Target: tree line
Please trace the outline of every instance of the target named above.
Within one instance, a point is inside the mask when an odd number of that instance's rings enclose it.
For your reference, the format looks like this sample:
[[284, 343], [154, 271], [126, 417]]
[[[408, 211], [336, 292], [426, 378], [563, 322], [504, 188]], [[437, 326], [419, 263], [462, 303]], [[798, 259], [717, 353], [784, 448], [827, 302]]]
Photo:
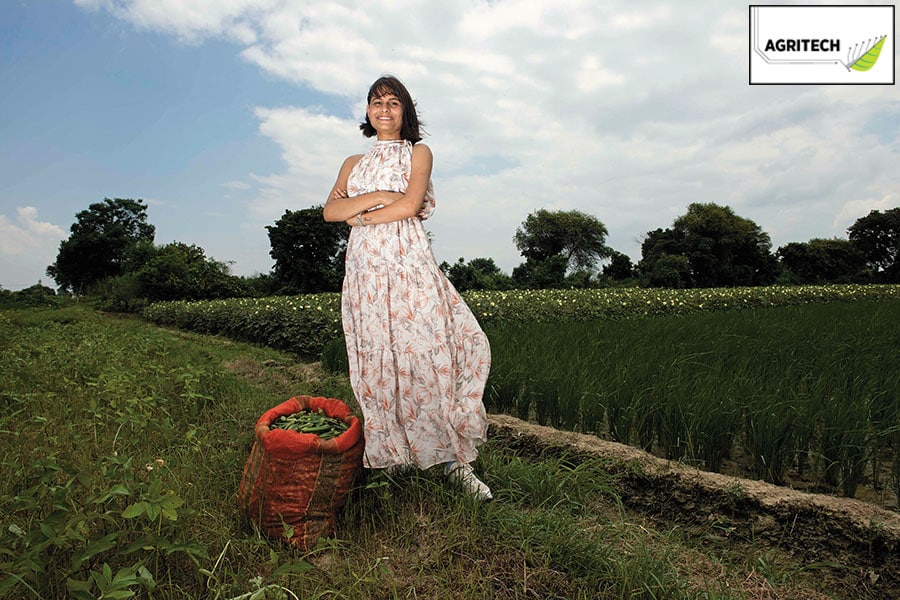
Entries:
[[459, 260], [443, 267], [453, 283], [462, 289], [542, 288], [629, 286], [679, 288], [733, 287], [779, 284], [874, 283], [900, 283], [898, 252], [900, 245], [900, 207], [881, 212], [876, 210], [857, 220], [848, 230], [849, 239], [812, 239], [806, 242], [791, 242], [772, 251], [770, 236], [753, 221], [737, 215], [730, 207], [709, 203], [691, 203], [685, 214], [676, 218], [671, 227], [646, 232], [641, 245], [641, 258], [636, 265], [624, 254], [605, 245], [606, 229], [596, 218], [578, 211], [554, 212], [539, 210], [529, 216], [515, 233], [514, 240], [525, 262], [514, 269], [510, 277], [504, 277], [490, 259]]
[[[461, 291], [476, 289], [554, 288], [624, 286], [684, 288], [789, 284], [860, 283], [900, 283], [900, 208], [871, 212], [848, 227], [848, 237], [791, 242], [772, 251], [770, 236], [751, 220], [737, 215], [730, 207], [709, 203], [694, 203], [667, 228], [645, 233], [638, 263], [607, 245], [607, 227], [595, 216], [579, 211], [549, 211], [542, 208], [528, 215], [512, 238], [524, 261], [509, 274], [502, 272], [491, 257], [480, 257], [440, 265], [451, 281]], [[141, 200], [107, 198], [77, 213], [68, 238], [61, 242], [56, 259], [46, 270], [60, 292], [101, 297], [114, 309], [136, 310], [153, 301], [182, 299], [195, 300], [245, 296], [286, 295], [340, 290], [349, 229], [343, 224], [323, 221], [321, 205], [285, 213], [272, 225], [266, 226], [274, 265], [271, 272], [248, 277], [232, 276], [228, 263], [211, 259], [200, 246], [179, 242], [155, 245], [155, 227], [149, 223], [146, 204]]]

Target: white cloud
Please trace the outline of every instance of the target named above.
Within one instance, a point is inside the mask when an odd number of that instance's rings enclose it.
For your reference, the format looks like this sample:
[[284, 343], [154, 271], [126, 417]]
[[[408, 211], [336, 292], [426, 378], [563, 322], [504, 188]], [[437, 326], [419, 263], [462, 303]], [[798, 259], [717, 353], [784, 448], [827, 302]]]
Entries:
[[245, 181], [234, 180], [232, 181], [228, 181], [221, 184], [224, 188], [232, 190], [248, 190], [252, 188], [251, 184]]
[[60, 227], [51, 223], [38, 220], [38, 212], [36, 208], [29, 206], [17, 208], [16, 216], [12, 219], [5, 215], [0, 214], [0, 266], [0, 281], [7, 282], [8, 289], [19, 289], [38, 283], [34, 276], [43, 274], [47, 266], [55, 260], [59, 242], [67, 237], [67, 233]]
[[67, 237], [65, 231], [57, 225], [37, 220], [37, 209], [30, 206], [17, 208], [16, 220], [12, 221], [5, 215], [0, 215], [0, 254], [7, 255], [22, 255], [30, 253], [44, 245], [48, 242], [55, 243]]
[[602, 65], [600, 58], [594, 55], [589, 55], [583, 59], [577, 82], [578, 90], [583, 93], [592, 93], [611, 85], [619, 85], [625, 83], [625, 77], [619, 73]]
[[837, 216], [833, 224], [834, 228], [841, 228], [845, 229], [851, 225], [858, 219], [867, 215], [872, 211], [876, 210], [883, 212], [895, 208], [900, 207], [900, 193], [892, 193], [880, 198], [875, 197], [855, 199], [848, 202], [843, 206], [841, 211]]
[[[747, 8], [736, 0], [695, 1], [689, 9], [674, 1], [618, 2], [520, 0], [437, 2], [422, 0], [319, 2], [295, 0], [207, 0], [187, 3], [174, 0], [79, 0], [80, 5], [105, 9], [137, 26], [196, 42], [215, 37], [235, 41], [242, 59], [273, 75], [343, 99], [343, 106], [256, 108], [260, 133], [281, 148], [284, 171], [252, 176], [261, 192], [248, 209], [254, 220], [270, 222], [285, 210], [321, 203], [344, 157], [367, 146], [347, 112], [361, 116], [365, 90], [378, 75], [392, 71], [407, 83], [433, 136], [425, 140], [434, 149], [438, 211], [432, 223], [439, 260], [492, 255], [507, 272], [521, 260], [511, 242], [516, 227], [536, 208], [579, 209], [595, 214], [610, 230], [610, 245], [638, 259], [640, 237], [649, 230], [666, 226], [693, 201], [727, 204], [771, 233], [774, 245], [836, 235], [870, 206], [897, 201], [900, 187], [893, 165], [900, 163], [900, 148], [866, 130], [871, 118], [899, 119], [892, 86], [749, 86], [747, 70]], [[252, 174], [228, 175], [240, 181]]]
[[209, 37], [225, 37], [243, 44], [251, 44], [256, 41], [257, 33], [254, 24], [260, 17], [269, 14], [282, 3], [278, 0], [192, 0], [188, 3], [181, 0], [74, 0], [75, 4], [91, 10], [104, 9], [142, 29], [171, 33], [185, 42], [194, 43]]
[[254, 176], [261, 188], [260, 196], [249, 208], [254, 221], [270, 223], [281, 215], [285, 209], [296, 210], [318, 204], [323, 204], [337, 174], [343, 158], [353, 153], [363, 151], [366, 145], [357, 128], [359, 123], [301, 108], [279, 108], [275, 109], [260, 108], [255, 111], [260, 123], [260, 132], [281, 148], [286, 171], [282, 173]]
[[620, 11], [616, 13], [610, 21], [614, 29], [624, 30], [629, 31], [646, 29], [654, 25], [667, 20], [671, 18], [672, 11], [670, 6], [666, 5], [653, 7], [649, 10], [636, 10]]

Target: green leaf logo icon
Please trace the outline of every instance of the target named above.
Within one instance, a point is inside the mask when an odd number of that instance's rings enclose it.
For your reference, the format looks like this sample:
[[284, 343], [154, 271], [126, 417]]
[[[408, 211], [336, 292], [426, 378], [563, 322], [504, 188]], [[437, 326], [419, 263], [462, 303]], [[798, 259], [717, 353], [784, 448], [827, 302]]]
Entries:
[[883, 36], [865, 51], [862, 55], [849, 65], [849, 68], [859, 71], [866, 71], [872, 68], [876, 62], [882, 49], [886, 36]]

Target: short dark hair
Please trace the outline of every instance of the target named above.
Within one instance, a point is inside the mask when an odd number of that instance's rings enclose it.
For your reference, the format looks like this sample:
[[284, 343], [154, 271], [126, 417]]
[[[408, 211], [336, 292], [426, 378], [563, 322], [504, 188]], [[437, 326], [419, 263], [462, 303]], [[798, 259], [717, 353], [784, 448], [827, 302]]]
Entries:
[[[424, 132], [417, 111], [415, 103], [407, 89], [399, 79], [390, 75], [385, 75], [376, 80], [370, 87], [367, 96], [367, 104], [371, 102], [373, 98], [377, 98], [391, 93], [399, 99], [403, 108], [400, 137], [414, 144], [422, 140]], [[365, 137], [374, 137], [377, 133], [369, 119], [367, 113], [364, 120], [359, 127]]]

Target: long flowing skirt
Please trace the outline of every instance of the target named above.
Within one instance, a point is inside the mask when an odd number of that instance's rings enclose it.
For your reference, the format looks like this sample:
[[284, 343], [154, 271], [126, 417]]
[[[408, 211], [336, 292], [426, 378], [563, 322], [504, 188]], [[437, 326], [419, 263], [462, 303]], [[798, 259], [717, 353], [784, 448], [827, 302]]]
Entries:
[[438, 267], [419, 218], [352, 229], [348, 245], [345, 276], [342, 293], [342, 319], [349, 360], [351, 385], [363, 412], [366, 450], [364, 466], [376, 468], [410, 464], [423, 469], [453, 460], [469, 463], [477, 457], [477, 447], [486, 440], [487, 418], [482, 399], [490, 367], [490, 350], [488, 340], [468, 306]]

